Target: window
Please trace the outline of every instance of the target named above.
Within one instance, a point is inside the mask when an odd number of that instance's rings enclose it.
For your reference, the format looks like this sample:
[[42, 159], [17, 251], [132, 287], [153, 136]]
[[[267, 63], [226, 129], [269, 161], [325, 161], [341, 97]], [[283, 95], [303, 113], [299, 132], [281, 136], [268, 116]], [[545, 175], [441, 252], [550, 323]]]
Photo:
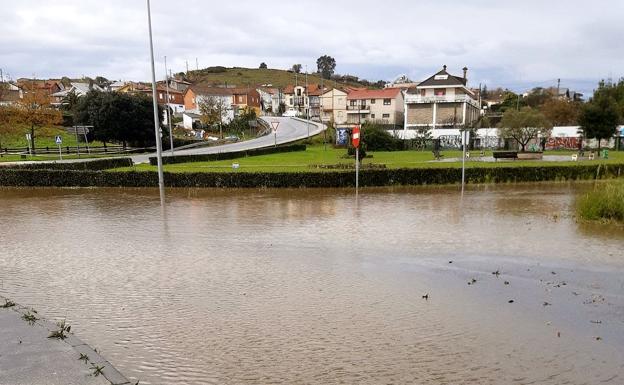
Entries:
[[371, 114], [371, 119], [375, 119], [375, 114]]
[[384, 119], [388, 119], [390, 118], [390, 114], [383, 114], [382, 117]]
[[371, 99], [370, 102], [370, 104], [375, 104], [375, 99]]
[[350, 102], [350, 106], [356, 106], [356, 101], [355, 100], [351, 100]]
[[384, 99], [383, 102], [384, 105], [391, 105], [391, 99]]
[[426, 93], [426, 90], [425, 89], [421, 89], [420, 92], [421, 97], [425, 97]]
[[437, 96], [445, 96], [446, 94], [446, 89], [442, 88], [438, 88], [434, 89], [434, 95]]
[[293, 98], [289, 98], [289, 105], [291, 105], [292, 107], [293, 103]]

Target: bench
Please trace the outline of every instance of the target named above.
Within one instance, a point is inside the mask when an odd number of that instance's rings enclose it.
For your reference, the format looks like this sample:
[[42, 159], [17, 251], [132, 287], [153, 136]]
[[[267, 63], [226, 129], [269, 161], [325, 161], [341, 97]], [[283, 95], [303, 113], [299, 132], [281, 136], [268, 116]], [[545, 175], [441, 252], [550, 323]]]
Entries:
[[518, 158], [518, 152], [516, 151], [495, 151], [497, 152], [493, 152], [493, 157], [495, 160], [502, 159], [514, 159], [514, 160]]

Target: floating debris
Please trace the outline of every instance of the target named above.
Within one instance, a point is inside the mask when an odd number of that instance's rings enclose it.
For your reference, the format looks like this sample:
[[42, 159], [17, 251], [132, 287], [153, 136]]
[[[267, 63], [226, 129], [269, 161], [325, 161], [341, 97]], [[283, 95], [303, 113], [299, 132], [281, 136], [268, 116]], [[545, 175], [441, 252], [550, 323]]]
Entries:
[[510, 303], [510, 304], [516, 302], [512, 299], [507, 302]]
[[557, 335], [557, 337], [560, 338], [561, 336], [561, 334], [558, 330]]
[[504, 281], [504, 285], [508, 285], [511, 283], [508, 281]]
[[495, 270], [497, 271], [492, 272], [492, 274], [498, 277], [500, 274], [499, 270]]
[[553, 271], [551, 271], [551, 272], [552, 275], [556, 275], [557, 273]]
[[429, 294], [428, 293], [424, 295], [423, 294], [422, 299], [428, 300], [429, 298]]
[[592, 320], [589, 322], [596, 324], [602, 324], [602, 321], [598, 320]]
[[543, 306], [551, 306], [551, 303], [547, 302], [543, 302]]
[[596, 335], [595, 340], [599, 341], [603, 339], [601, 338], [603, 337], [597, 336]]
[[468, 281], [468, 285], [471, 285], [476, 283], [478, 281], [475, 279], [473, 277], [469, 283]]
[[451, 264], [453, 263], [453, 262], [452, 260], [447, 263]]

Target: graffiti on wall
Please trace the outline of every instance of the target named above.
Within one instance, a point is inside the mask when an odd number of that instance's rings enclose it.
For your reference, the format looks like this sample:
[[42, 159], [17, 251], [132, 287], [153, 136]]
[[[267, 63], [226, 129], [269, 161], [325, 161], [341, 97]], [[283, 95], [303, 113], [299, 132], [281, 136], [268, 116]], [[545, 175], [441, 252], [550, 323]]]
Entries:
[[441, 135], [437, 138], [440, 140], [440, 146], [443, 148], [461, 148], [462, 144], [461, 136], [459, 135]]
[[567, 149], [578, 149], [580, 140], [578, 137], [551, 137], [546, 140], [545, 148], [546, 150]]

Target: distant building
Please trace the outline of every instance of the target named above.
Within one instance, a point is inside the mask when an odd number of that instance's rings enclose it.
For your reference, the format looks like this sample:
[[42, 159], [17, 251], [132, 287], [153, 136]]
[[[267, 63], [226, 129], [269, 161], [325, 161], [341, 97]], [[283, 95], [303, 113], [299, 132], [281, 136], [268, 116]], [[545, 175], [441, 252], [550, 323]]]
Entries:
[[6, 105], [10, 105], [14, 103], [23, 98], [23, 93], [21, 89], [17, 86], [9, 82], [2, 82], [0, 85], [0, 106]]
[[246, 108], [250, 108], [254, 110], [257, 116], [261, 116], [261, 105], [260, 94], [256, 89], [252, 88], [243, 87], [241, 88], [237, 88], [231, 89], [232, 92], [233, 104], [235, 107], [235, 115], [237, 115], [241, 112]]
[[183, 124], [185, 128], [192, 129], [195, 122], [199, 121], [201, 116], [200, 109], [200, 104], [205, 100], [209, 98], [216, 98], [227, 109], [223, 113], [223, 123], [228, 123], [234, 119], [235, 112], [238, 108], [234, 103], [234, 89], [230, 88], [223, 88], [200, 84], [196, 84], [187, 88], [183, 95], [184, 105], [185, 110], [183, 114]]
[[93, 90], [100, 91], [104, 91], [104, 89], [95, 84], [83, 82], [71, 82], [71, 85], [63, 90], [52, 94], [53, 101], [51, 104], [57, 107], [61, 106], [64, 100], [69, 94], [73, 93], [77, 96], [85, 96], [89, 91]]
[[333, 123], [335, 127], [346, 125], [347, 121], [347, 92], [337, 88], [332, 89], [327, 91], [320, 96], [321, 122], [326, 123]]
[[480, 108], [478, 100], [475, 95], [467, 86], [467, 67], [463, 68], [463, 77], [451, 75], [447, 71], [444, 65], [443, 69], [417, 85], [409, 89], [405, 96], [405, 129], [427, 126], [434, 128], [443, 128], [466, 127], [480, 118]]
[[398, 88], [386, 88], [378, 90], [354, 90], [348, 93], [347, 98], [347, 124], [355, 124], [367, 122], [373, 122], [388, 126], [403, 125], [404, 107], [404, 100], [402, 91]]

